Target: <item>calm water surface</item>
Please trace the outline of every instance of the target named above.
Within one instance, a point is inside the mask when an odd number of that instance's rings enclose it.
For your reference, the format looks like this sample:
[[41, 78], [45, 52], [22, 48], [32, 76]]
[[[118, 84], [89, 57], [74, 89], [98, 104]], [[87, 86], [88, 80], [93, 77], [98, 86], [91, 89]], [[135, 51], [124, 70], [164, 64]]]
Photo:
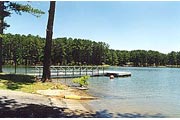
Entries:
[[92, 109], [96, 111], [100, 111], [99, 114], [102, 114], [103, 117], [180, 117], [180, 68], [147, 68], [125, 67], [110, 67], [111, 70], [123, 71], [127, 71], [132, 73], [132, 77], [120, 78], [116, 78], [111, 80], [107, 77], [94, 77], [89, 79], [89, 93], [96, 96], [100, 99], [91, 101], [88, 103], [92, 108]]
[[20, 74], [33, 73], [34, 73], [35, 69], [33, 67], [29, 66], [17, 66], [15, 71], [15, 66], [9, 66], [11, 65], [7, 66], [8, 65], [4, 66], [3, 67], [3, 72], [7, 73], [11, 73], [14, 74], [15, 73]]
[[[180, 117], [180, 68], [147, 68], [125, 67], [111, 67], [110, 70], [117, 71], [127, 71], [132, 73], [132, 77], [120, 78], [116, 78], [110, 81], [109, 77], [93, 77], [89, 79], [89, 88], [88, 92], [94, 96], [96, 96], [100, 99], [88, 102], [88, 104], [94, 111], [98, 111], [98, 114], [103, 117]], [[10, 67], [4, 66], [3, 69], [4, 72], [13, 73], [15, 72], [14, 67]], [[26, 73], [25, 67], [18, 67], [16, 71], [18, 73]], [[28, 67], [27, 72], [31, 72], [34, 70]]]

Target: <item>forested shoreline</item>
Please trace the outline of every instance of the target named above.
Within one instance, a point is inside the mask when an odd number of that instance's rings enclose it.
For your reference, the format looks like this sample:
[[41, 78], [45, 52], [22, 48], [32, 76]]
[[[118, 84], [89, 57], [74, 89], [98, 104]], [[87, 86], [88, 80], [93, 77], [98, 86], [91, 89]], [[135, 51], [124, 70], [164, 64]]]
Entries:
[[[104, 42], [97, 42], [90, 40], [80, 39], [74, 38], [69, 38], [63, 37], [65, 38], [59, 38], [53, 39], [52, 49], [51, 53], [52, 57], [51, 61], [52, 65], [103, 65], [103, 64], [123, 66], [145, 66], [143, 67], [150, 66], [169, 66], [178, 67], [180, 64], [180, 52], [173, 51], [167, 54], [161, 53], [157, 51], [135, 50], [130, 51], [122, 50], [116, 50], [110, 49], [108, 44]], [[11, 34], [5, 34], [3, 37], [3, 65], [15, 65], [13, 64], [22, 65], [42, 65], [43, 58], [43, 54], [45, 43], [45, 39], [38, 36], [29, 35]]]

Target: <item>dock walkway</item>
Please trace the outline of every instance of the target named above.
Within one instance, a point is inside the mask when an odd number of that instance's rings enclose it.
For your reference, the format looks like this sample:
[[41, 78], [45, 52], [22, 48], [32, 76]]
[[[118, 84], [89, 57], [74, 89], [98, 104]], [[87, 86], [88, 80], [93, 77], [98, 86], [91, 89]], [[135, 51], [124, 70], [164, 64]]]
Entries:
[[[86, 75], [88, 75], [92, 77], [95, 76], [108, 76], [113, 75], [115, 77], [124, 77], [131, 76], [131, 73], [130, 72], [114, 71], [105, 70], [105, 67], [101, 66], [52, 66], [50, 67], [51, 73], [51, 77], [54, 78], [67, 78], [80, 77]], [[36, 67], [32, 67], [34, 68], [33, 73], [29, 73], [29, 75], [33, 75], [39, 77], [37, 78], [41, 78], [42, 76], [43, 70], [43, 66], [34, 66]]]

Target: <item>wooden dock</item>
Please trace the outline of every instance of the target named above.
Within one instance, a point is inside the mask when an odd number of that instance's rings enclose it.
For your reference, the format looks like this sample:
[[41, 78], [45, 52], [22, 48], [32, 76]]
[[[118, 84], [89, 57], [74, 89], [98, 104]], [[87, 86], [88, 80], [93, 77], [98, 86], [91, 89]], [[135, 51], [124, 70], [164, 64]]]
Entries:
[[113, 75], [115, 77], [126, 77], [131, 76], [131, 72], [127, 72], [113, 71], [105, 71], [104, 77], [105, 76], [109, 76]]
[[[114, 71], [105, 70], [105, 67], [99, 66], [52, 66], [50, 67], [51, 73], [51, 78], [71, 78], [80, 77], [86, 75], [88, 75], [92, 77], [97, 76], [108, 76], [113, 75], [115, 77], [126, 77], [131, 76], [131, 73], [130, 72]], [[42, 77], [43, 67], [44, 66], [37, 66], [33, 67], [34, 69], [33, 73], [29, 73], [29, 75], [38, 76], [36, 77], [40, 78]]]

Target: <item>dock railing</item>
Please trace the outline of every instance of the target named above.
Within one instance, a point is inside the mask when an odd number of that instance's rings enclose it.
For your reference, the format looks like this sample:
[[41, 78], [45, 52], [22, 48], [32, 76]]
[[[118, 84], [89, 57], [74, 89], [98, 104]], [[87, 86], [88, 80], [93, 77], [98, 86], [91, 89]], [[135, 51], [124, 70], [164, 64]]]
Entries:
[[[105, 67], [101, 66], [50, 66], [51, 76], [51, 78], [62, 78], [67, 77], [65, 78], [72, 77], [78, 77], [86, 75], [93, 76], [103, 76], [104, 74]], [[43, 66], [33, 66], [34, 69], [33, 74], [33, 75], [38, 77], [41, 78], [42, 76], [43, 70]]]

